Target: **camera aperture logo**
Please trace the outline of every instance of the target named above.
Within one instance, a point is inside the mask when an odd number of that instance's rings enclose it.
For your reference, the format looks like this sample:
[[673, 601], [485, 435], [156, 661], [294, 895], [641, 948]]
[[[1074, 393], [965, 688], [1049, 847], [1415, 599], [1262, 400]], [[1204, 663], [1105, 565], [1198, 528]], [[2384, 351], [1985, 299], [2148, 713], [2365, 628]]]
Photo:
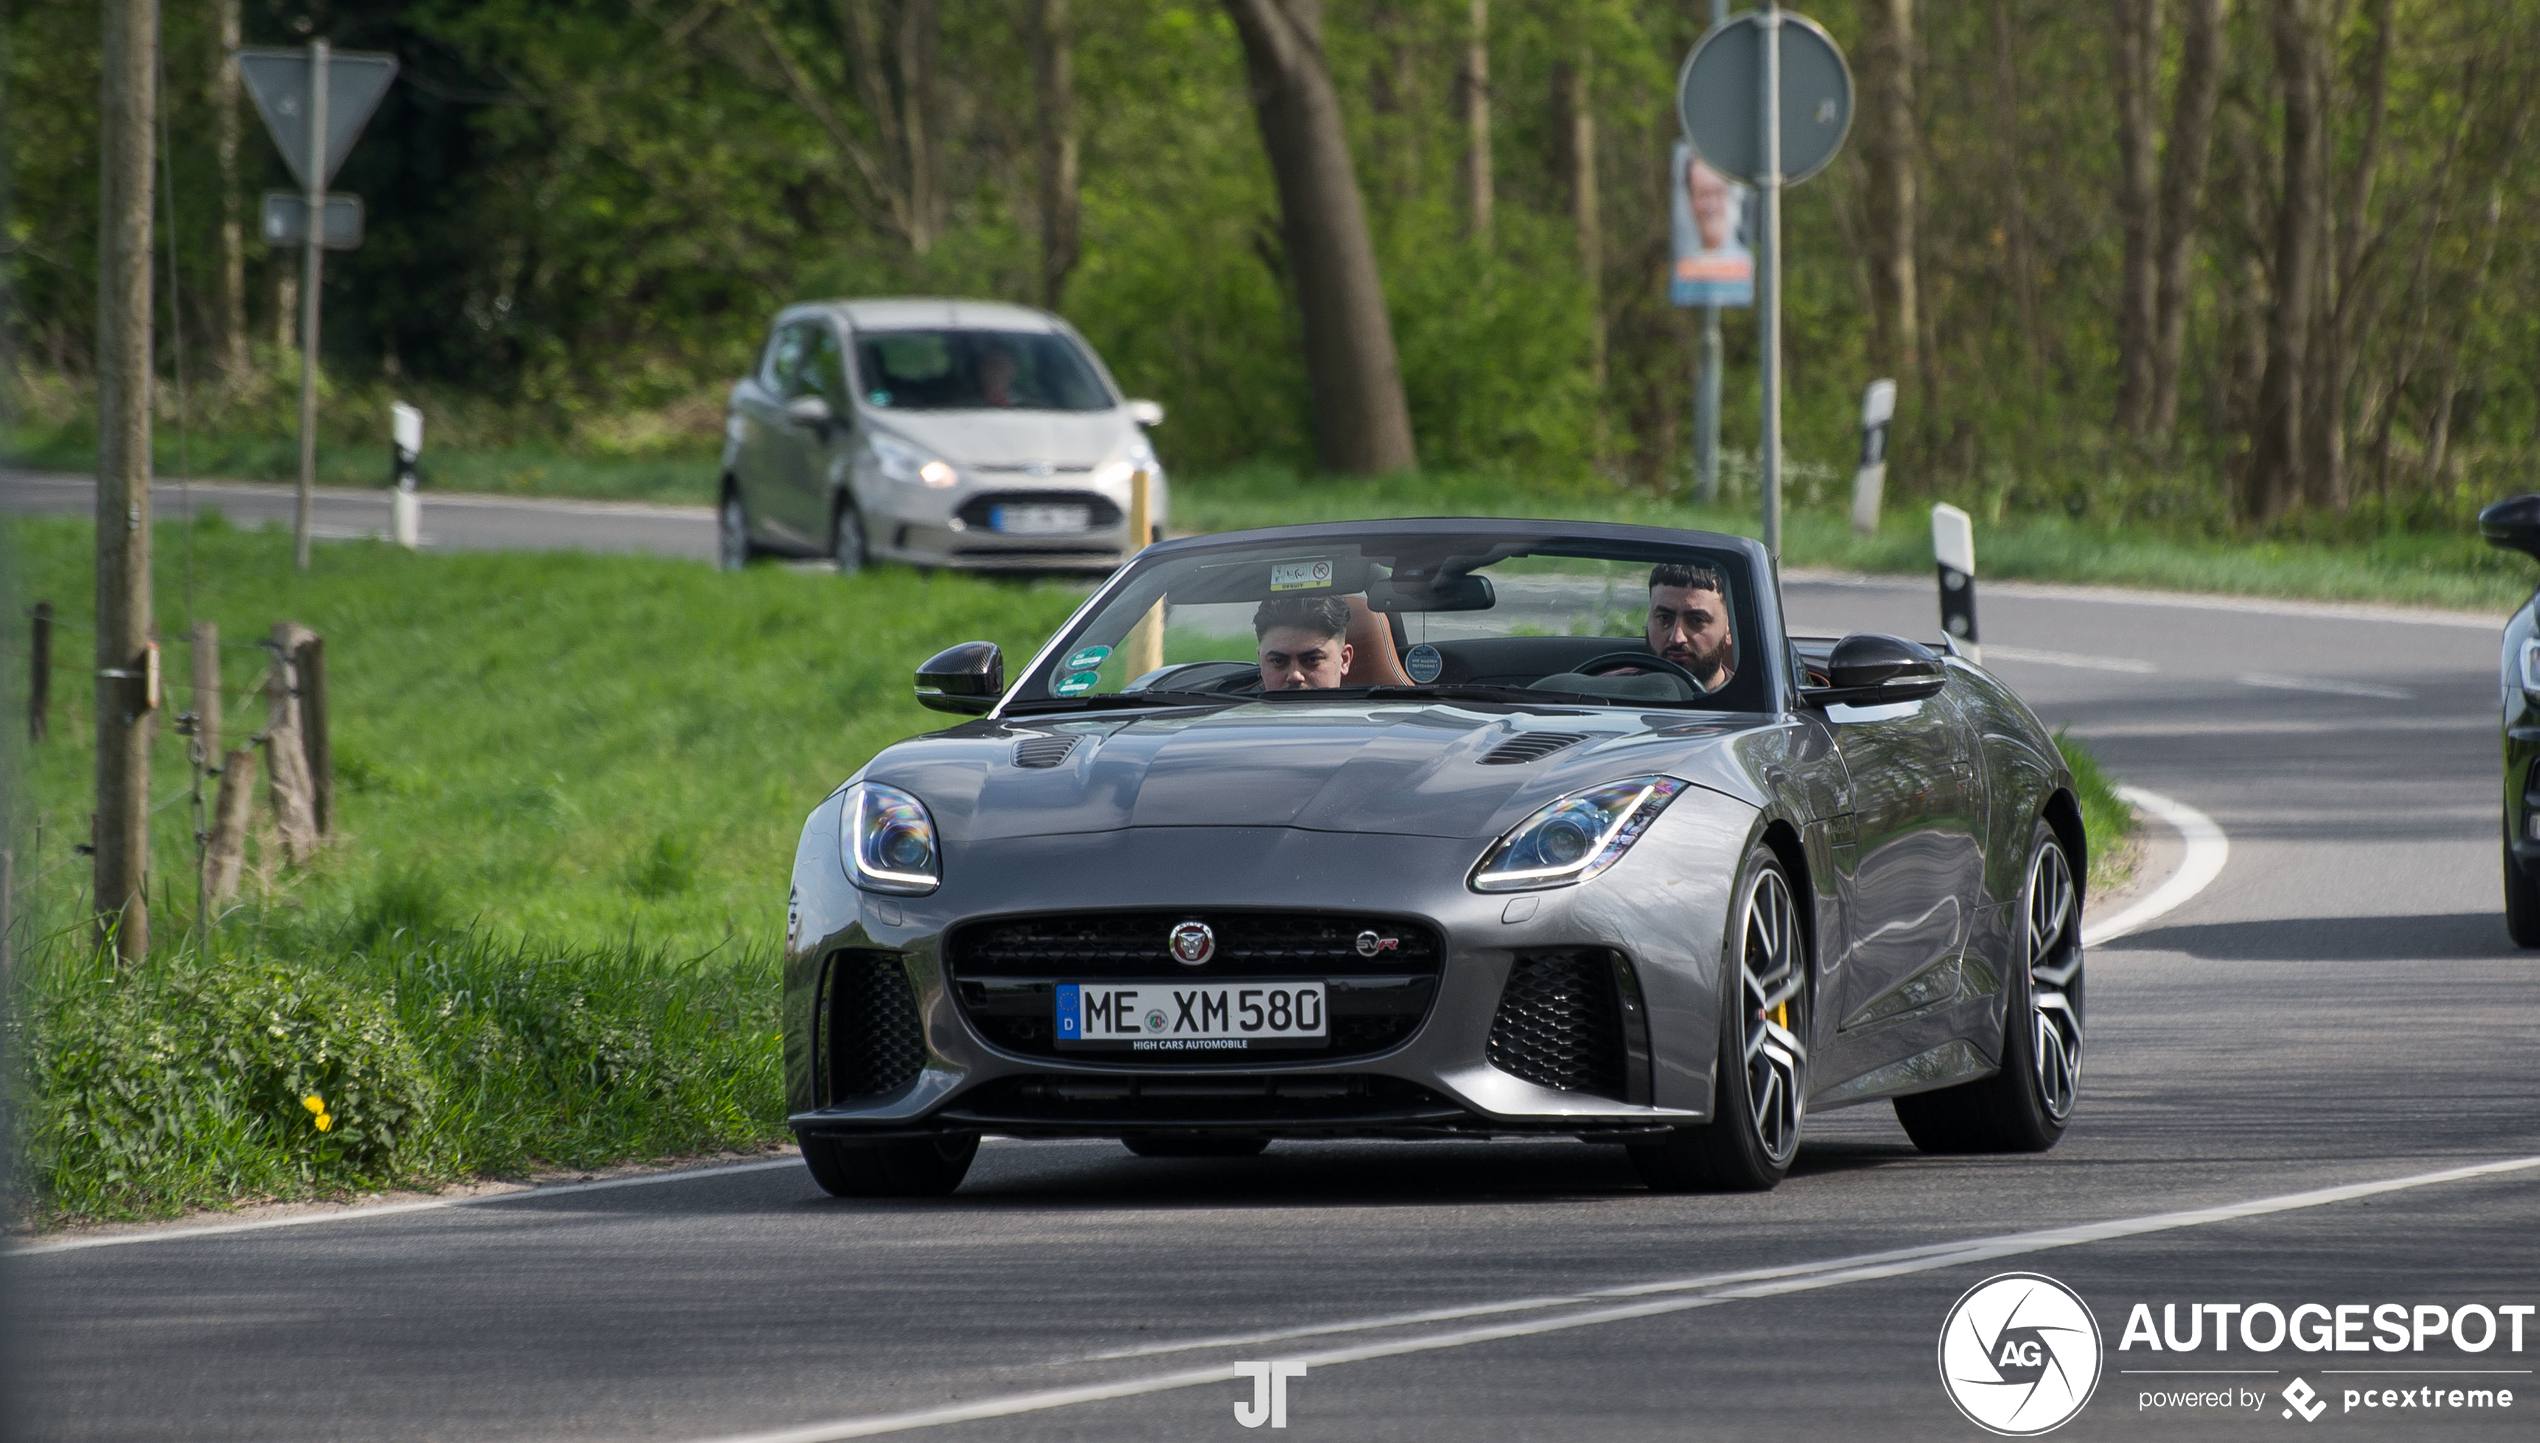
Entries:
[[2052, 1278], [2030, 1273], [2007, 1273], [1984, 1280], [1959, 1298], [1943, 1323], [1938, 1348], [1939, 1371], [1947, 1395], [1968, 1419], [1988, 1431], [2008, 1436], [2032, 1436], [2050, 1432], [2078, 1414], [2091, 1398], [2102, 1372], [2102, 1341], [2095, 1319], [2081, 1297]]

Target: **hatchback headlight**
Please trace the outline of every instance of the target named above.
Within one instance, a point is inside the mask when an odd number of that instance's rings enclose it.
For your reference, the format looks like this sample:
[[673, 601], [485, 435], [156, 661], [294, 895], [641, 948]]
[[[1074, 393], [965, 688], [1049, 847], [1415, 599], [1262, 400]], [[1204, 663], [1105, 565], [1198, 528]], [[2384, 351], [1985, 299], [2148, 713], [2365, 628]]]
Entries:
[[930, 489], [948, 489], [958, 484], [959, 474], [953, 466], [895, 438], [876, 433], [872, 438], [871, 445], [880, 470], [886, 479], [906, 484], [921, 485]]
[[915, 797], [899, 789], [872, 783], [860, 783], [848, 789], [839, 816], [841, 850], [851, 881], [865, 890], [902, 895], [920, 895], [932, 892], [940, 883], [940, 854], [930, 813]]
[[1667, 776], [1651, 776], [1618, 781], [1575, 793], [1543, 807], [1496, 844], [1476, 867], [1469, 884], [1481, 892], [1521, 891], [1572, 885], [1586, 881], [1615, 864], [1687, 783]]

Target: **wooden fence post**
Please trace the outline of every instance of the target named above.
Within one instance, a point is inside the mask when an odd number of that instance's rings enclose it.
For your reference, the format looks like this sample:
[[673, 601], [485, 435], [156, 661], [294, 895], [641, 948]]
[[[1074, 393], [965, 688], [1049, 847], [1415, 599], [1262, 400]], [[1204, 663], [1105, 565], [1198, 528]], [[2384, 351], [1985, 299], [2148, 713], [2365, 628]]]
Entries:
[[333, 780], [323, 637], [311, 633], [299, 644], [295, 657], [303, 743], [311, 787], [312, 816], [317, 837], [331, 836]]
[[267, 677], [268, 721], [265, 735], [269, 798], [285, 852], [294, 865], [305, 860], [317, 841], [306, 750], [301, 731], [295, 658], [300, 642], [311, 634], [294, 622], [277, 623], [270, 645], [273, 660]]
[[213, 910], [233, 899], [239, 890], [243, 864], [244, 841], [252, 808], [256, 765], [254, 746], [240, 746], [224, 755], [211, 829], [203, 857], [205, 894]]
[[29, 734], [31, 742], [40, 742], [46, 739], [48, 727], [49, 687], [54, 612], [51, 603], [40, 600], [34, 608], [30, 651], [31, 663], [29, 702]]

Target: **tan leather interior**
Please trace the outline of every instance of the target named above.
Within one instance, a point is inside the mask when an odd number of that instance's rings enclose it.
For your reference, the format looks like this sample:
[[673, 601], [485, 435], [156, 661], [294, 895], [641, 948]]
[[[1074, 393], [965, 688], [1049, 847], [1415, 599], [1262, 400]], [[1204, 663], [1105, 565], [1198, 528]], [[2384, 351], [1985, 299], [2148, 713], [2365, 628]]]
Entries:
[[1346, 599], [1352, 616], [1343, 641], [1352, 649], [1351, 664], [1341, 678], [1341, 686], [1411, 685], [1411, 681], [1402, 668], [1389, 626], [1384, 618], [1371, 611], [1363, 597], [1351, 596]]

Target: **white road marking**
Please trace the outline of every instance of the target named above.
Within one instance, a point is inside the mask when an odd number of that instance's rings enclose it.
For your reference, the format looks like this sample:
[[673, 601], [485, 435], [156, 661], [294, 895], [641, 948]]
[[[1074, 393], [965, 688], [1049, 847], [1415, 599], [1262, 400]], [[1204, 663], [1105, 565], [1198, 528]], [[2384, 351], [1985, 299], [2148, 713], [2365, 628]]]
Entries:
[[[2202, 1208], [1842, 1258], [1757, 1273], [1653, 1283], [1579, 1295], [1577, 1303], [1700, 1288], [1695, 1296], [1663, 1296], [1616, 1306], [1590, 1306], [1552, 1316], [1359, 1344], [1281, 1358], [1314, 1369], [1569, 1330], [1989, 1262], [2007, 1257], [2322, 1206], [2383, 1194], [2540, 1168], [2540, 1155]], [[982, 1399], [972, 1402], [707, 1439], [700, 1443], [833, 1443], [1234, 1381], [1241, 1376], [1232, 1365], [1218, 1365]], [[1321, 1331], [1370, 1330], [1401, 1326], [1396, 1320], [1374, 1319]], [[1279, 1335], [1256, 1335], [1204, 1344], [1208, 1347], [1245, 1346]], [[1512, 1308], [1541, 1307], [1541, 1300], [1522, 1300]]]
[[2135, 787], [2123, 786], [2117, 789], [2120, 798], [2180, 832], [2186, 849], [2175, 872], [2149, 894], [2113, 916], [2085, 923], [2081, 939], [2085, 947], [2097, 946], [2135, 931], [2193, 898], [2218, 876], [2230, 857], [2227, 834], [2200, 811], [2168, 797]]
[[2252, 687], [2339, 696], [2350, 696], [2399, 701], [2412, 700], [2414, 693], [2405, 689], [2367, 682], [2293, 676], [2265, 673], [2244, 673], [2235, 678], [2239, 684]]
[[0, 1256], [28, 1256], [124, 1245], [170, 1241], [375, 1218], [648, 1185], [694, 1180], [803, 1166], [797, 1157], [556, 1185], [526, 1187], [500, 1192], [402, 1203], [361, 1206], [247, 1221], [176, 1227], [103, 1236], [62, 1239], [7, 1248]]
[[2035, 650], [1988, 643], [1983, 650], [1988, 659], [2134, 674], [2152, 674], [2159, 670], [2156, 664], [2141, 659], [2088, 655], [2048, 650]]
[[2086, 739], [2097, 738], [2214, 736], [2231, 735], [2328, 735], [2361, 736], [2389, 732], [2481, 732], [2492, 738], [2498, 731], [2498, 721], [2490, 717], [2373, 717], [2358, 719], [2269, 720], [2193, 722], [2074, 723], [2070, 730]]

